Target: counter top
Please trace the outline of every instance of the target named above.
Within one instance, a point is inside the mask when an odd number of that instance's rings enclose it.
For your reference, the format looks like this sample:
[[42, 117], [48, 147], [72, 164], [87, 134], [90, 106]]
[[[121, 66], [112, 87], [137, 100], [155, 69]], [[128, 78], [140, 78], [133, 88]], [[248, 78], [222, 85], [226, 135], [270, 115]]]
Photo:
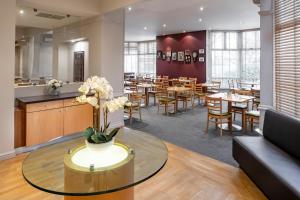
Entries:
[[80, 93], [78, 92], [74, 92], [70, 93], [63, 93], [57, 96], [45, 95], [36, 96], [26, 97], [21, 97], [15, 98], [22, 103], [28, 104], [31, 103], [37, 103], [50, 101], [61, 100], [65, 99], [74, 98], [80, 95]]

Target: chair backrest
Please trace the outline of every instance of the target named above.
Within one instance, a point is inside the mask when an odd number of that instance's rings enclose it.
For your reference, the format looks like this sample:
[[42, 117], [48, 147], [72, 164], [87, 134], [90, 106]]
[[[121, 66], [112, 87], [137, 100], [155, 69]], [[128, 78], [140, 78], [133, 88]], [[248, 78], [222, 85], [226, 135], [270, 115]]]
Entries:
[[237, 90], [234, 92], [240, 95], [244, 95], [251, 96], [252, 94], [251, 90], [244, 90], [241, 89]]
[[187, 80], [187, 77], [179, 77], [180, 80]]
[[260, 90], [252, 89], [251, 88], [252, 95], [256, 98], [260, 98]]
[[196, 84], [195, 87], [195, 91], [199, 93], [202, 93], [203, 91], [203, 89], [202, 84]]
[[211, 82], [215, 85], [214, 88], [220, 89], [221, 83], [221, 81], [213, 81]]
[[137, 93], [133, 93], [130, 95], [130, 99], [128, 99], [132, 102], [139, 102], [140, 103], [142, 98], [140, 94], [139, 96]]
[[169, 79], [169, 76], [163, 76], [163, 79]]
[[168, 80], [164, 80], [163, 83], [163, 87], [165, 88], [169, 87], [169, 81]]
[[208, 112], [213, 111], [213, 112], [222, 113], [222, 98], [220, 97], [221, 98], [209, 97], [207, 95], [206, 99]]
[[300, 159], [300, 150], [299, 146], [300, 142], [300, 136], [299, 132], [300, 128], [300, 120], [274, 110], [267, 110], [265, 113], [263, 131], [264, 138], [265, 138], [272, 143], [289, 154], [296, 157], [296, 158]]

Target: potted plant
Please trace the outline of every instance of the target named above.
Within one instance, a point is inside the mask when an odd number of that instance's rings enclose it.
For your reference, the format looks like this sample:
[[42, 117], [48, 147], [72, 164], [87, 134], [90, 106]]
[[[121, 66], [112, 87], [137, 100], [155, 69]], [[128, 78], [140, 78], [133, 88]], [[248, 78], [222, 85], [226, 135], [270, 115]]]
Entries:
[[60, 92], [59, 87], [60, 89], [63, 85], [63, 82], [56, 79], [54, 79], [50, 80], [47, 84], [47, 92], [49, 95], [53, 95], [56, 96], [60, 94]]
[[[93, 127], [87, 128], [84, 132], [84, 136], [86, 139], [86, 145], [89, 150], [94, 152], [97, 151], [98, 153], [106, 151], [112, 146], [114, 142], [114, 138], [120, 129], [120, 128], [109, 129], [108, 116], [109, 112], [114, 112], [124, 107], [125, 103], [129, 100], [125, 97], [113, 98], [113, 88], [105, 78], [101, 77], [94, 76], [89, 78], [83, 83], [79, 89], [79, 92], [82, 94], [75, 100], [80, 103], [88, 103], [93, 106]], [[100, 121], [101, 109], [105, 120], [102, 121], [104, 122], [103, 126], [100, 125]]]

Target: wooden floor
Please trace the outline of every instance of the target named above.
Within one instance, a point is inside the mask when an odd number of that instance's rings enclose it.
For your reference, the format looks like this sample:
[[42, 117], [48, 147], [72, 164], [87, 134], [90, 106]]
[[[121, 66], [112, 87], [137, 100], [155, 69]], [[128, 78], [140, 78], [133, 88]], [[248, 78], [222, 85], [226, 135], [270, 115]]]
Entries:
[[[234, 200], [253, 199], [258, 200], [266, 198], [240, 169], [184, 149], [172, 144], [167, 144], [169, 151], [169, 158], [165, 167], [156, 175], [147, 181], [135, 187], [135, 200]], [[62, 200], [63, 197], [50, 194], [40, 191], [32, 187], [23, 179], [21, 171], [21, 164], [26, 155], [22, 154], [10, 160], [0, 161], [0, 200]]]

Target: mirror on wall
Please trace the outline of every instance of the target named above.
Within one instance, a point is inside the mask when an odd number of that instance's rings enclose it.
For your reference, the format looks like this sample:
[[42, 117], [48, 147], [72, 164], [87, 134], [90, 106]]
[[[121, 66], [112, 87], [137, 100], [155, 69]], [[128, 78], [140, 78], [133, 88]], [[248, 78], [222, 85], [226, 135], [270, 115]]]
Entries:
[[18, 7], [16, 15], [17, 22], [16, 27], [15, 52], [15, 83], [16, 87], [42, 85], [53, 78], [61, 80], [65, 83], [82, 82], [87, 75], [89, 62], [89, 43], [88, 38], [81, 37], [79, 24], [80, 26], [81, 17], [49, 11], [41, 10], [37, 8], [32, 8]]

